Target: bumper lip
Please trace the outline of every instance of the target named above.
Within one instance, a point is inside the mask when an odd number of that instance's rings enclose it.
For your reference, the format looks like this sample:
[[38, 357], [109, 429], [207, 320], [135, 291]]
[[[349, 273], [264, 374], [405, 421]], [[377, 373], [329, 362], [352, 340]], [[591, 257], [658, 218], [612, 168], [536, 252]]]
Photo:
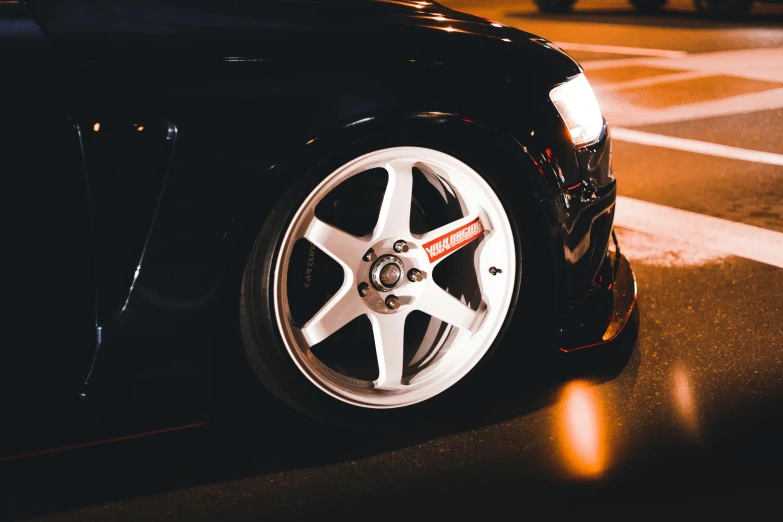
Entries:
[[[630, 320], [638, 298], [636, 277], [627, 258], [621, 254], [618, 246], [615, 252], [608, 252], [614, 271], [614, 275], [611, 287], [613, 304], [611, 316], [606, 327], [603, 332], [584, 336], [568, 336], [571, 338], [560, 343], [560, 351], [568, 353], [609, 343], [618, 337]], [[612, 234], [616, 247], [617, 243], [614, 233]]]

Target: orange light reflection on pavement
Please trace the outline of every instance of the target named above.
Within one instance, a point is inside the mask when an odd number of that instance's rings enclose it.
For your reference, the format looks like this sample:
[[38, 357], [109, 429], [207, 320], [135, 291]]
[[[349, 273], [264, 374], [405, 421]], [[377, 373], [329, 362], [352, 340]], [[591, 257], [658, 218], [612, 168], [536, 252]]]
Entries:
[[586, 381], [575, 381], [566, 386], [561, 397], [558, 435], [563, 452], [565, 464], [569, 471], [575, 475], [583, 477], [597, 477], [606, 469], [606, 435], [599, 400], [593, 388]]
[[673, 373], [674, 396], [677, 412], [680, 419], [690, 434], [697, 437], [699, 429], [695, 401], [689, 375], [683, 368], [676, 368]]

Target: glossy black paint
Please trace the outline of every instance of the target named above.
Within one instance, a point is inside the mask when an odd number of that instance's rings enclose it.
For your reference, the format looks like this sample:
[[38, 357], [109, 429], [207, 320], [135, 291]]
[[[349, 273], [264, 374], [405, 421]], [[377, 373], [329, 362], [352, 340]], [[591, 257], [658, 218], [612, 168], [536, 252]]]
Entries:
[[0, 229], [2, 240], [0, 262], [0, 396], [5, 404], [28, 398], [58, 393], [77, 393], [95, 354], [95, 288], [93, 274], [93, 248], [89, 199], [77, 126], [64, 108], [60, 90], [50, 90], [53, 80], [45, 46], [45, 37], [35, 23], [29, 19], [0, 18], [0, 66], [3, 72], [0, 119], [0, 172], [3, 176], [0, 191]]
[[617, 339], [631, 320], [636, 305], [637, 295], [637, 285], [635, 276], [626, 257], [621, 254], [615, 240], [616, 250], [607, 255], [592, 286], [592, 294], [589, 307], [581, 306], [580, 313], [570, 316], [573, 322], [564, 326], [559, 341], [559, 347], [562, 352], [568, 353], [609, 343]]
[[[233, 349], [232, 314], [245, 255], [267, 211], [297, 176], [340, 146], [374, 132], [451, 132], [459, 139], [481, 143], [514, 178], [522, 195], [518, 204], [533, 202], [540, 232], [547, 295], [551, 295], [552, 347], [596, 297], [596, 279], [605, 261], [615, 199], [608, 133], [593, 146], [576, 152], [548, 94], [552, 87], [581, 71], [573, 60], [538, 37], [426, 2], [386, 1], [317, 1], [31, 0], [18, 20], [31, 31], [17, 40], [35, 43], [35, 50], [17, 63], [36, 90], [20, 99], [44, 114], [62, 115], [81, 136], [68, 152], [83, 157], [85, 177], [69, 188], [89, 196], [89, 204], [75, 212], [91, 212], [93, 250], [80, 266], [95, 266], [97, 296], [89, 308], [101, 331], [97, 360], [80, 362], [74, 373], [94, 393], [201, 403], [209, 401], [213, 353]], [[35, 189], [24, 192], [35, 201], [45, 192]], [[42, 342], [44, 353], [54, 352], [55, 346]], [[51, 150], [47, 161], [60, 161]]]

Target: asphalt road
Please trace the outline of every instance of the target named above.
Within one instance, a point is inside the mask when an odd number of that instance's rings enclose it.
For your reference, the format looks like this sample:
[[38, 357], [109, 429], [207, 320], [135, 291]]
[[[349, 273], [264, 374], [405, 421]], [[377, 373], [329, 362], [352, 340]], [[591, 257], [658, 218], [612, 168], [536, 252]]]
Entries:
[[639, 309], [634, 327], [612, 351], [581, 355], [564, 366], [549, 363], [511, 371], [434, 419], [423, 419], [412, 431], [391, 427], [370, 432], [346, 432], [315, 425], [271, 403], [265, 419], [202, 427], [18, 461], [3, 471], [2, 517], [50, 521], [181, 520], [393, 519], [420, 519], [424, 517], [639, 520], [780, 516], [783, 415], [783, 105], [783, 6], [755, 6], [748, 19], [729, 23], [697, 19], [689, 1], [677, 0], [658, 16], [637, 15], [622, 1], [580, 2], [570, 15], [541, 15], [529, 1], [450, 0], [447, 4], [549, 38], [580, 60], [596, 90], [615, 137], [613, 156], [619, 184], [617, 230], [623, 252], [631, 258], [639, 283]]

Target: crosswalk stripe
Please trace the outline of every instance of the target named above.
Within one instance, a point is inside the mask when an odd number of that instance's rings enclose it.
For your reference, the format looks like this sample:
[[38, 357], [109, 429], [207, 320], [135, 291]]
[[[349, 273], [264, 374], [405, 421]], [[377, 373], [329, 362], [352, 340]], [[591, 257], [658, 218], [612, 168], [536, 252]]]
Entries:
[[783, 233], [678, 209], [618, 195], [615, 216], [615, 226], [689, 244], [694, 247], [728, 254], [783, 268]]
[[783, 166], [783, 155], [755, 150], [739, 148], [707, 142], [639, 131], [620, 127], [612, 127], [611, 128], [612, 138], [621, 141], [666, 148], [733, 159], [767, 164], [779, 166]]
[[670, 58], [680, 57], [689, 54], [683, 51], [633, 47], [609, 45], [590, 44], [571, 42], [552, 42], [557, 46], [565, 50], [616, 54], [627, 55]]

